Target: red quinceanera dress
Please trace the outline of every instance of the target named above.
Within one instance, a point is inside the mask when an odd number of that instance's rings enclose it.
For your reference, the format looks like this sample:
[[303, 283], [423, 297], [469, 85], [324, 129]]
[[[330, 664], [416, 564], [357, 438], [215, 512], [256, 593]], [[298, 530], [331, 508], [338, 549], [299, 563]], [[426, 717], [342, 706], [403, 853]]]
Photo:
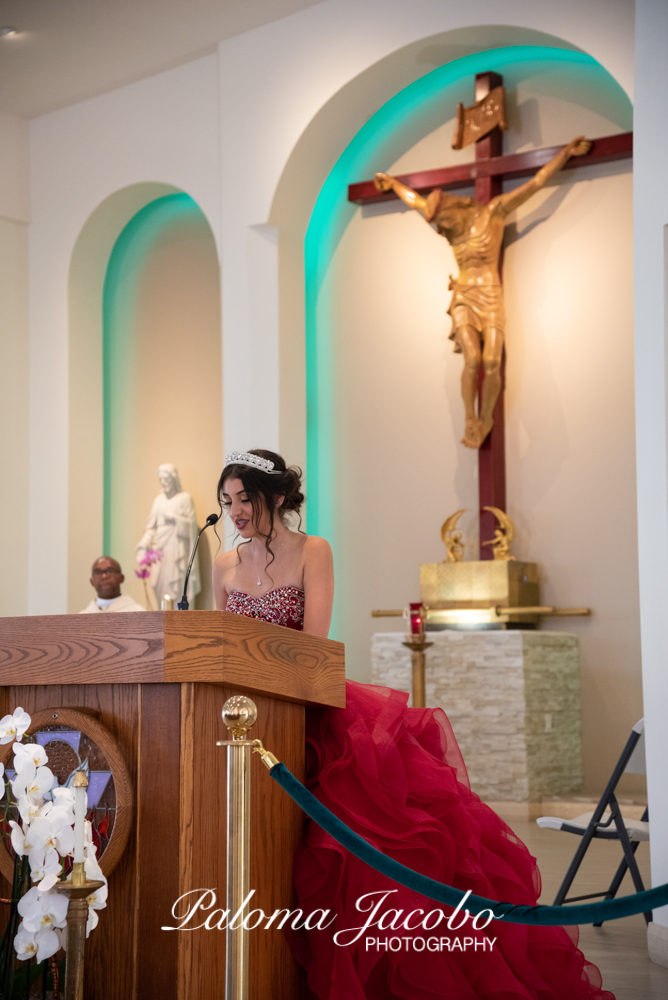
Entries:
[[[464, 763], [446, 715], [441, 709], [407, 708], [407, 695], [384, 687], [347, 682], [346, 709], [306, 709], [306, 782], [313, 794], [346, 824], [384, 854], [442, 883], [489, 898], [519, 904], [535, 904], [540, 893], [540, 877], [535, 860], [507, 824], [471, 791]], [[357, 859], [309, 820], [305, 841], [296, 858], [295, 880], [298, 905], [305, 915], [324, 908], [338, 917], [327, 929], [291, 932], [288, 943], [306, 972], [310, 1000], [546, 1000], [615, 1000], [612, 993], [602, 990], [600, 973], [577, 948], [577, 928], [533, 927], [494, 921], [485, 930], [473, 931], [470, 921], [451, 931], [444, 920], [434, 929], [404, 929], [399, 921], [386, 930], [371, 928], [353, 944], [337, 946], [332, 937], [338, 930], [361, 927], [369, 916], [355, 907], [360, 896], [392, 890], [381, 910], [391, 922], [394, 910], [433, 912], [443, 908], [446, 918], [452, 911], [382, 876]], [[284, 586], [257, 598], [236, 591], [229, 595], [227, 611], [302, 630], [304, 595], [298, 588]]]

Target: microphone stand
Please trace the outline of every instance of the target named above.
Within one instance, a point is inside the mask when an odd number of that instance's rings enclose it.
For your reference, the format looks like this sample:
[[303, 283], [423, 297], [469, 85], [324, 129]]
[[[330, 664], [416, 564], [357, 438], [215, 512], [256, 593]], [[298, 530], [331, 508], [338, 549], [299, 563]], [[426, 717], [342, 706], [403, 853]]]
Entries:
[[187, 591], [189, 579], [200, 538], [204, 531], [210, 526], [215, 524], [219, 519], [220, 515], [216, 514], [209, 514], [203, 527], [199, 530], [192, 552], [185, 578], [182, 598], [177, 605], [177, 610], [189, 610], [189, 605], [187, 595]]

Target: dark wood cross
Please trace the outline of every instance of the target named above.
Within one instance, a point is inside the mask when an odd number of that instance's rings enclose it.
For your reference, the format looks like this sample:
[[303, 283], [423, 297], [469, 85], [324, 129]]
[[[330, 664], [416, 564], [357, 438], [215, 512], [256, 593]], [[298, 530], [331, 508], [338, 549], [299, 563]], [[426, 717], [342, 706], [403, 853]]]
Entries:
[[[546, 147], [512, 155], [503, 155], [503, 134], [498, 126], [476, 142], [476, 161], [451, 167], [400, 176], [399, 180], [424, 196], [437, 187], [443, 190], [455, 190], [475, 184], [475, 199], [484, 205], [502, 192], [504, 179], [530, 177], [560, 151], [561, 146]], [[493, 559], [492, 547], [482, 543], [493, 540], [497, 519], [483, 507], [491, 506], [506, 510], [504, 394], [503, 387], [494, 410], [494, 427], [479, 450], [480, 559]], [[595, 139], [588, 155], [573, 157], [563, 166], [565, 170], [632, 157], [632, 132]], [[349, 201], [362, 205], [394, 200], [398, 197], [393, 191], [378, 192], [372, 180], [349, 185], [348, 196]], [[479, 101], [503, 82], [501, 76], [492, 71], [475, 75], [475, 102]], [[505, 349], [502, 364], [502, 385], [505, 385]], [[483, 376], [482, 364], [479, 371], [479, 392]], [[502, 274], [503, 250], [498, 268]]]

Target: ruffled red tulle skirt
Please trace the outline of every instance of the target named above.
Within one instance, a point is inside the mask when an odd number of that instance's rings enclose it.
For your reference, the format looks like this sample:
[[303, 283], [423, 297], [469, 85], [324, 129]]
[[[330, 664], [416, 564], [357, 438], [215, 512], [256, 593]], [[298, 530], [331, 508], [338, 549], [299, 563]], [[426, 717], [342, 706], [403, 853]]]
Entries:
[[[323, 908], [338, 916], [327, 929], [290, 932], [289, 946], [306, 971], [309, 997], [321, 1000], [473, 1000], [478, 997], [487, 1000], [614, 1000], [613, 994], [602, 990], [600, 973], [577, 948], [577, 929], [529, 927], [494, 920], [485, 930], [472, 930], [470, 920], [458, 930], [449, 930], [446, 921], [452, 910], [402, 887], [359, 861], [313, 823], [309, 823], [305, 842], [296, 859], [296, 888], [299, 907], [307, 914]], [[347, 708], [307, 710], [307, 784], [318, 799], [371, 844], [403, 864], [442, 882], [492, 899], [534, 905], [540, 893], [540, 877], [535, 860], [509, 827], [470, 790], [465, 766], [447, 717], [441, 709], [407, 709], [407, 695], [387, 688], [347, 682]], [[379, 893], [361, 905], [370, 907], [387, 890], [393, 890], [377, 913], [385, 927], [393, 920], [395, 929], [369, 928], [355, 943], [336, 945], [333, 935], [339, 930], [361, 927], [369, 915], [356, 908], [357, 900], [367, 893]], [[405, 930], [393, 910], [432, 912], [441, 909], [445, 917], [430, 916], [427, 927], [441, 919], [436, 929]], [[482, 941], [497, 938], [492, 949]], [[455, 927], [464, 916], [462, 911], [452, 923]]]

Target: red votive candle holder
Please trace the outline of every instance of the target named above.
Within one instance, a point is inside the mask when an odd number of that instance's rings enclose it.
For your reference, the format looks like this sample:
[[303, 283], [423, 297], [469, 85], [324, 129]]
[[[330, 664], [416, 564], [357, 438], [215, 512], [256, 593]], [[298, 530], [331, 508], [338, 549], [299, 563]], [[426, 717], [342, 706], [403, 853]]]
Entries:
[[424, 607], [421, 602], [420, 602], [410, 604], [410, 620], [411, 634], [415, 636], [423, 636], [425, 629], [425, 620]]

